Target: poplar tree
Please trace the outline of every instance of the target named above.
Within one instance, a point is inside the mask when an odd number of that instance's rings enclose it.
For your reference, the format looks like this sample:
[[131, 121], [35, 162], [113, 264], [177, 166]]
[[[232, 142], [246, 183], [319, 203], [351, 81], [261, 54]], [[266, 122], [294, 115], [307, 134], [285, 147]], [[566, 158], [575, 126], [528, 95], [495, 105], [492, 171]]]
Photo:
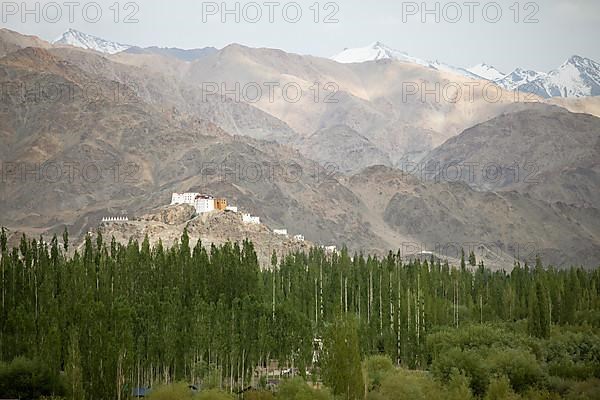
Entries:
[[333, 322], [328, 328], [324, 338], [324, 345], [322, 363], [322, 376], [324, 384], [329, 387], [336, 396], [346, 400], [354, 400], [364, 398], [364, 382], [361, 364], [358, 335], [358, 329], [356, 320], [351, 317], [340, 317]]

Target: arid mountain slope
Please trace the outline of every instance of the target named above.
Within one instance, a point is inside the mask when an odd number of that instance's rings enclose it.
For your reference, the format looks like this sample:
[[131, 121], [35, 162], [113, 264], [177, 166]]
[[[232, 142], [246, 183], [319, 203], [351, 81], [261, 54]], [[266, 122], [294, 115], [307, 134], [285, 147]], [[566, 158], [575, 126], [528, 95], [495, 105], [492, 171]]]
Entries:
[[37, 82], [44, 88], [59, 82], [71, 86], [77, 95], [50, 101], [35, 101], [31, 98], [9, 97], [3, 107], [0, 131], [4, 144], [1, 155], [5, 165], [14, 166], [15, 170], [5, 172], [7, 180], [0, 190], [3, 224], [18, 228], [58, 229], [64, 224], [72, 225], [78, 235], [94, 227], [103, 216], [124, 213], [136, 215], [168, 203], [172, 192], [194, 190], [225, 196], [232, 202], [259, 216], [271, 225], [292, 228], [315, 241], [355, 244], [378, 242], [369, 231], [362, 229], [365, 222], [356, 210], [357, 198], [315, 163], [301, 156], [298, 152], [279, 144], [253, 140], [243, 136], [231, 136], [212, 123], [182, 114], [161, 110], [137, 97], [127, 97], [127, 101], [115, 101], [104, 98], [93, 101], [82, 95], [83, 87], [92, 80], [104, 92], [109, 92], [113, 81], [103, 80], [59, 59], [45, 50], [27, 48], [0, 60], [1, 80]]
[[[460, 170], [460, 180], [480, 190], [517, 190], [546, 201], [572, 203], [588, 207], [600, 205], [600, 118], [584, 114], [575, 114], [558, 107], [532, 103], [529, 109], [503, 115], [468, 129], [432, 151], [422, 162], [430, 170], [438, 169], [440, 180], [458, 180]], [[475, 166], [470, 174], [469, 165]], [[453, 164], [461, 169], [453, 168]]]
[[[593, 264], [598, 256], [598, 209], [545, 201], [543, 192], [535, 196], [520, 192], [482, 193], [461, 185], [420, 181], [390, 167], [371, 167], [348, 178], [339, 171], [353, 173], [373, 163], [390, 165], [417, 158], [467, 126], [500, 115], [496, 120], [518, 121], [520, 113], [540, 113], [530, 120], [541, 124], [558, 117], [564, 129], [550, 131], [554, 136], [572, 130], [593, 133], [595, 125], [590, 116], [573, 115], [559, 109], [512, 102], [509, 96], [495, 104], [482, 99], [449, 105], [415, 96], [403, 98], [403, 80], [451, 81], [438, 72], [399, 62], [379, 62], [351, 65], [270, 50], [232, 46], [191, 63], [158, 55], [117, 54], [108, 58], [90, 51], [70, 48], [23, 48], [0, 58], [0, 82], [12, 84], [10, 93], [2, 97], [0, 131], [3, 185], [0, 189], [0, 223], [20, 232], [61, 232], [66, 223], [77, 237], [97, 227], [102, 217], [114, 215], [137, 217], [169, 204], [172, 192], [199, 191], [225, 197], [233, 204], [260, 217], [268, 225], [304, 234], [312, 243], [347, 245], [353, 250], [382, 254], [409, 244], [439, 242], [483, 241], [498, 245], [497, 258], [486, 258], [486, 266], [510, 268], [517, 253], [510, 245], [540, 239], [538, 249], [548, 262]], [[203, 97], [202, 82], [231, 79], [274, 79], [278, 82], [325, 82], [334, 77], [346, 86], [337, 93], [339, 103], [286, 103], [281, 111], [276, 104], [248, 104], [217, 96]], [[586, 169], [595, 144], [586, 135], [558, 142], [565, 149], [573, 140], [579, 152], [560, 166]], [[575, 191], [559, 183], [568, 195], [593, 192], [593, 180], [582, 180]], [[497, 148], [518, 146], [518, 141], [510, 135], [489, 139]], [[164, 68], [145, 65], [161, 58], [169, 61]], [[323, 168], [320, 163], [337, 162], [342, 168]], [[526, 137], [537, 140], [536, 128], [528, 128]], [[518, 149], [501, 154], [501, 160], [518, 153]], [[554, 185], [552, 175], [548, 175], [548, 185]], [[585, 152], [579, 138], [588, 145]]]
[[369, 139], [348, 127], [343, 125], [340, 125], [320, 130], [305, 139], [299, 140], [297, 146], [306, 157], [317, 161], [329, 169], [342, 173], [357, 172], [369, 166], [376, 165], [384, 165], [389, 166], [392, 164], [389, 157], [369, 140]]
[[[361, 199], [371, 212], [369, 220], [374, 231], [383, 225], [403, 236], [400, 248], [408, 250], [416, 248], [455, 258], [460, 255], [460, 247], [477, 249], [476, 253], [485, 259], [488, 266], [503, 267], [512, 257], [532, 261], [538, 253], [545, 261], [561, 265], [572, 263], [595, 266], [600, 256], [600, 213], [599, 209], [570, 206], [563, 203], [550, 204], [516, 192], [477, 192], [464, 183], [432, 182], [423, 182], [410, 175], [385, 167], [371, 167], [343, 182]], [[386, 237], [394, 237], [392, 233]]]
[[[515, 96], [483, 81], [473, 81], [461, 76], [433, 70], [416, 64], [387, 60], [357, 64], [342, 64], [320, 58], [286, 53], [280, 50], [253, 49], [238, 45], [231, 45], [218, 52], [194, 62], [183, 79], [190, 85], [200, 86], [214, 83], [229, 90], [239, 87], [242, 94], [243, 88], [258, 85], [263, 91], [254, 105], [288, 124], [293, 130], [306, 137], [319, 130], [339, 125], [346, 125], [369, 139], [395, 162], [407, 158], [414, 159], [475, 123], [482, 122], [501, 113], [507, 106], [515, 101]], [[271, 93], [266, 85], [275, 81], [278, 85]], [[289, 84], [286, 96], [282, 88]]]
[[9, 53], [25, 47], [31, 47], [48, 48], [52, 46], [47, 42], [42, 40], [35, 36], [23, 35], [13, 31], [4, 28], [0, 28], [0, 57], [2, 57]]

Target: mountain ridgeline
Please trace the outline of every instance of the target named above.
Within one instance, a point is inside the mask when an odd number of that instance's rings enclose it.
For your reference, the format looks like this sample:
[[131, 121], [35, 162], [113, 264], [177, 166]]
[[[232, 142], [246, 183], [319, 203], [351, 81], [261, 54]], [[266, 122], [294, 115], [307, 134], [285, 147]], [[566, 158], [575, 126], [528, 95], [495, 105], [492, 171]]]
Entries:
[[[88, 35], [86, 49], [71, 40], [54, 44], [3, 29], [0, 33], [0, 80], [2, 87], [0, 130], [3, 184], [0, 188], [2, 223], [13, 231], [49, 236], [68, 227], [75, 241], [83, 242], [86, 232], [95, 231], [104, 215], [128, 215], [132, 221], [169, 203], [172, 192], [205, 192], [224, 197], [269, 225], [304, 234], [311, 243], [345, 245], [353, 251], [383, 255], [401, 248], [406, 255], [432, 252], [441, 258], [458, 259], [461, 247], [475, 249], [490, 269], [512, 269], [515, 259], [534, 261], [537, 254], [550, 265], [595, 267], [600, 259], [600, 221], [597, 160], [600, 104], [595, 97], [549, 99], [537, 95], [524, 100], [510, 90], [499, 88], [497, 101], [491, 101], [482, 89], [449, 101], [443, 96], [427, 96], [420, 92], [439, 85], [488, 85], [490, 81], [437, 64], [387, 58], [344, 63], [326, 59], [234, 45], [221, 49], [188, 50], [128, 47], [120, 52], [107, 51]], [[243, 94], [231, 96], [221, 90], [269, 82], [298, 85], [304, 95], [296, 102], [289, 101], [280, 89], [251, 102]], [[448, 175], [457, 162], [464, 171], [475, 166], [473, 177]], [[572, 59], [589, 69], [595, 66], [584, 60]], [[501, 176], [489, 178], [489, 165]], [[425, 165], [437, 163], [440, 167], [432, 172]], [[67, 37], [84, 39], [73, 31]], [[59, 97], [55, 88], [65, 89]]]

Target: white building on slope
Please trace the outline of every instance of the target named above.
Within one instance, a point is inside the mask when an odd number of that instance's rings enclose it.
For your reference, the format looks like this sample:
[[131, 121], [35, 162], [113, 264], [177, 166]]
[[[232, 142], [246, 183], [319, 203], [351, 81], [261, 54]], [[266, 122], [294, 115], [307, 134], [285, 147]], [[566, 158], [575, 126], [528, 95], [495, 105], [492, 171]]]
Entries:
[[287, 229], [274, 229], [273, 232], [274, 234], [283, 236], [287, 236], [288, 234], [288, 233]]
[[194, 200], [195, 202], [196, 197], [200, 195], [199, 193], [184, 193], [180, 194], [178, 193], [174, 193], [173, 192], [172, 197], [171, 205], [183, 204], [187, 204], [194, 205]]
[[253, 216], [249, 214], [242, 214], [242, 219], [243, 223], [250, 224], [254, 224], [259, 225], [260, 223], [260, 218], [256, 216]]
[[211, 212], [215, 210], [215, 200], [213, 196], [209, 195], [204, 195], [197, 193], [173, 193], [172, 198], [171, 205], [185, 204], [189, 204], [193, 206], [198, 214]]

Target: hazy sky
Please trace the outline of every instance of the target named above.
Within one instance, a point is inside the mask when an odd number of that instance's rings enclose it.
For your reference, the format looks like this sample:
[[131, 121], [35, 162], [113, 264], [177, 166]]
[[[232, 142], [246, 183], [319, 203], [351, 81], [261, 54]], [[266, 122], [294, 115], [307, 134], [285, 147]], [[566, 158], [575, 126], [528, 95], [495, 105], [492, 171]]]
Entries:
[[[600, 0], [539, 0], [453, 1], [346, 0], [331, 2], [323, 0], [272, 1], [268, 0], [203, 2], [196, 0], [146, 0], [134, 2], [111, 0], [84, 1], [58, 0], [54, 2], [24, 1], [30, 14], [21, 6], [22, 1], [2, 1], [2, 26], [24, 33], [37, 35], [47, 40], [53, 40], [69, 27], [110, 40], [141, 46], [155, 45], [188, 48], [211, 46], [220, 48], [234, 42], [250, 46], [279, 48], [291, 52], [328, 57], [348, 47], [361, 47], [377, 41], [420, 58], [442, 61], [465, 67], [485, 61], [508, 73], [517, 66], [545, 71], [555, 68], [574, 53], [600, 61]], [[124, 23], [128, 15], [131, 22]], [[224, 9], [233, 10], [227, 15]]]

